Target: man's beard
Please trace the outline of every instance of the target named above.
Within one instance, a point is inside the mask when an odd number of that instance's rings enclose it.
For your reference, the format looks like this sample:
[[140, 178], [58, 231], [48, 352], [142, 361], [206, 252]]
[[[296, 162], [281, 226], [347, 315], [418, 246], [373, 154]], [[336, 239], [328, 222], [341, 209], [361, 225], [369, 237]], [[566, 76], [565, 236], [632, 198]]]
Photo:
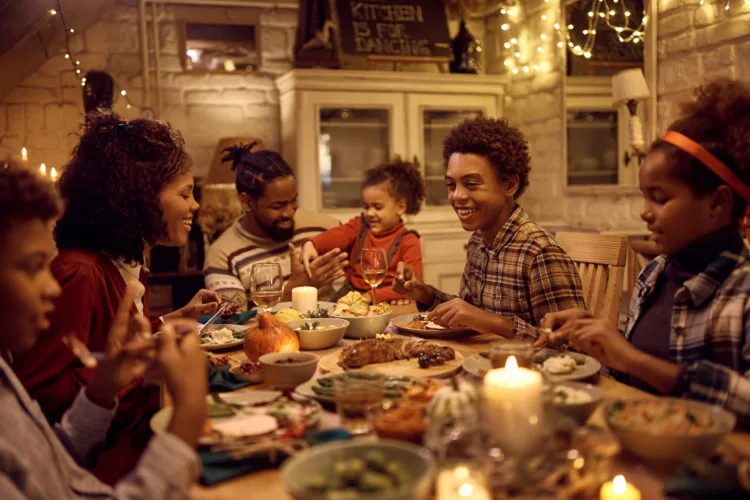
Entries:
[[287, 227], [279, 227], [275, 224], [282, 221], [276, 221], [271, 224], [267, 224], [263, 222], [256, 219], [256, 220], [259, 225], [266, 233], [270, 238], [276, 241], [285, 241], [289, 240], [293, 237], [295, 229], [295, 225], [293, 219], [291, 226]]

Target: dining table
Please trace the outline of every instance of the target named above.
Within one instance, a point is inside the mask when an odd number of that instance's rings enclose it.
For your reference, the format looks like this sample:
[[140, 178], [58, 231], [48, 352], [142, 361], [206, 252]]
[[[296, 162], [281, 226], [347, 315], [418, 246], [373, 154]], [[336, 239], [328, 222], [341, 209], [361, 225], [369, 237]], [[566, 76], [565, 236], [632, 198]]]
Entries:
[[[284, 500], [292, 498], [284, 488], [279, 468], [251, 473], [208, 487], [197, 484], [191, 489], [189, 498], [196, 500], [235, 500], [239, 498], [267, 498], [277, 500]], [[661, 470], [653, 465], [645, 463], [623, 451], [615, 457], [613, 465], [613, 475], [621, 474], [641, 491], [643, 499], [659, 500], [667, 498], [662, 493], [664, 480], [675, 471], [667, 469]], [[604, 393], [604, 402], [615, 399], [623, 400], [649, 398], [654, 396], [622, 383], [603, 373], [599, 374], [585, 381], [594, 385]], [[493, 334], [476, 334], [456, 339], [436, 339], [435, 341], [452, 347], [466, 358], [489, 350], [489, 344], [503, 339]], [[750, 433], [742, 432], [732, 432], [725, 437], [726, 445], [744, 456], [750, 456]], [[331, 428], [338, 426], [338, 417], [333, 413], [326, 411], [321, 419], [321, 428]], [[606, 428], [602, 407], [603, 403], [591, 417], [588, 424], [599, 427]], [[400, 315], [418, 312], [414, 305], [392, 305], [394, 318]], [[239, 349], [234, 351], [225, 352], [234, 363], [248, 361], [243, 351]], [[354, 341], [345, 339], [338, 346], [314, 352], [321, 357], [340, 349], [342, 344]], [[272, 388], [262, 383], [241, 389], [242, 391], [267, 390]], [[319, 369], [315, 377], [324, 373]]]

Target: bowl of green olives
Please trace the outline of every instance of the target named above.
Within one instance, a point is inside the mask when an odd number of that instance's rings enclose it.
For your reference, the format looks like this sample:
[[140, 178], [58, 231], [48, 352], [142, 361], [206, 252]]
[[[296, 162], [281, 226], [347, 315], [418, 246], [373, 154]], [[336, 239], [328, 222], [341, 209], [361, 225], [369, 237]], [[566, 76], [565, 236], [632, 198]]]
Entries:
[[298, 500], [420, 500], [429, 498], [436, 469], [435, 459], [429, 450], [413, 444], [390, 440], [380, 440], [376, 442], [359, 442], [355, 441], [335, 442], [313, 447], [286, 461], [281, 470], [283, 483], [292, 497]]

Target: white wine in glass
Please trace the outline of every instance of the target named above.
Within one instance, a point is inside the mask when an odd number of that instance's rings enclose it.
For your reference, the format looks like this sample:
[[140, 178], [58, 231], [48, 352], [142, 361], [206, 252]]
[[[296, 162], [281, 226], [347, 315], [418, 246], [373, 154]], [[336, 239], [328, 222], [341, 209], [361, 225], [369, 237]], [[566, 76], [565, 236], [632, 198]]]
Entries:
[[283, 294], [283, 278], [280, 264], [276, 263], [256, 263], [251, 268], [251, 293], [253, 302], [264, 312], [269, 310], [280, 302]]
[[389, 264], [387, 260], [385, 249], [374, 247], [362, 248], [361, 259], [361, 272], [364, 280], [372, 287], [373, 293], [373, 304], [377, 304], [376, 295], [376, 289], [384, 280], [387, 274]]

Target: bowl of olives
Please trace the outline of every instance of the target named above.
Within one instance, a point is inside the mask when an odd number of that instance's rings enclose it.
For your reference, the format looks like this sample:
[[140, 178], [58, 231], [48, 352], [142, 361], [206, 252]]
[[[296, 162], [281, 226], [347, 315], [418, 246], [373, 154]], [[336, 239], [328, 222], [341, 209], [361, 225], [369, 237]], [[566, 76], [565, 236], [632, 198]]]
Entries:
[[376, 442], [335, 442], [313, 447], [286, 461], [281, 470], [283, 483], [292, 497], [298, 500], [386, 500], [420, 500], [429, 498], [436, 469], [434, 457], [427, 449], [410, 443], [388, 440], [380, 440]]

